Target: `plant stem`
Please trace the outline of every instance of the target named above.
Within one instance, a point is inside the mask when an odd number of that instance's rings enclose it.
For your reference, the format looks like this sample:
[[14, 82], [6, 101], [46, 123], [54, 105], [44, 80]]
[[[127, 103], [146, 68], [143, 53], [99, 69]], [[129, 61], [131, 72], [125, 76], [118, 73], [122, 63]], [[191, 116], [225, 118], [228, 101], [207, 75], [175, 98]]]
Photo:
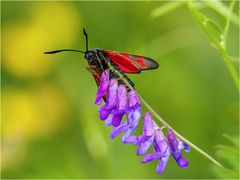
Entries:
[[220, 51], [223, 57], [225, 64], [226, 64], [229, 71], [232, 77], [239, 92], [240, 92], [239, 82], [238, 73], [237, 73], [235, 68], [232, 62], [230, 57], [226, 51], [227, 50], [223, 47], [218, 49], [220, 50]]
[[[222, 35], [218, 37], [219, 39], [220, 40], [215, 39], [212, 35], [211, 32], [208, 31], [203, 22], [198, 19], [198, 11], [194, 5], [190, 0], [188, 6], [190, 11], [195, 18], [197, 23], [198, 23], [205, 33], [210, 40], [215, 46], [218, 50], [222, 56], [233, 79], [238, 91], [240, 91], [238, 74], [233, 64], [232, 63], [231, 59], [228, 54], [226, 48], [226, 44], [224, 34], [225, 36], [227, 32], [229, 27], [228, 21], [230, 21], [228, 18], [227, 21], [224, 31]], [[231, 8], [233, 8], [234, 3], [232, 3], [230, 7]], [[230, 10], [226, 11], [226, 12], [230, 13], [231, 12]], [[230, 19], [230, 16], [229, 17]]]
[[204, 151], [198, 147], [194, 144], [192, 143], [181, 135], [175, 130], [165, 121], [158, 115], [144, 99], [137, 93], [143, 103], [146, 107], [162, 124], [168, 128], [171, 128], [178, 137], [184, 141], [189, 145], [196, 150], [201, 154], [205, 156], [205, 157], [211, 161], [216, 165], [219, 167], [224, 168], [220, 163]]
[[238, 16], [231, 11], [226, 7], [224, 5], [221, 1], [204, 1], [204, 3], [205, 3], [217, 12], [224, 17], [227, 17], [225, 18], [229, 17], [230, 21], [235, 25], [238, 27], [239, 27], [239, 23]]
[[151, 11], [151, 14], [150, 15], [154, 18], [164, 15], [173, 11], [182, 6], [187, 2], [185, 1], [174, 1], [170, 2], [167, 2], [164, 4]]
[[[227, 37], [230, 24], [230, 15], [229, 14], [231, 13], [228, 13], [228, 17], [226, 19], [226, 24], [224, 28], [223, 37], [223, 39], [226, 45], [227, 40]], [[229, 8], [229, 12], [232, 12], [235, 4], [235, 0], [233, 0], [230, 4]]]
[[[219, 167], [223, 168], [223, 167], [218, 161], [213, 158], [208, 154], [198, 147], [192, 143], [182, 136], [176, 131], [165, 121], [156, 113], [153, 109], [142, 97], [137, 91], [135, 91], [142, 102], [145, 106], [152, 114], [153, 115], [167, 128], [170, 129], [170, 128], [174, 131], [177, 136], [188, 144], [193, 148], [212, 162]], [[109, 69], [118, 75], [131, 90], [135, 90], [123, 76], [121, 73], [119, 73], [116, 69], [115, 70], [109, 62], [108, 65]]]

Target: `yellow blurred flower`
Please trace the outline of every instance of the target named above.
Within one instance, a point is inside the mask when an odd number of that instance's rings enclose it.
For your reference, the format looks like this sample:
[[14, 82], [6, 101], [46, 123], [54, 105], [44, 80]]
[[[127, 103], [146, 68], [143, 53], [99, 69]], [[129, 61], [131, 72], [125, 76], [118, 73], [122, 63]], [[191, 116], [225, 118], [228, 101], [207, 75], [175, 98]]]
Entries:
[[55, 129], [61, 125], [60, 119], [61, 121], [68, 109], [67, 100], [63, 93], [55, 87], [51, 85], [45, 85], [39, 89], [30, 91], [17, 90], [12, 88], [3, 89], [2, 96], [2, 122], [3, 136], [7, 138], [13, 138], [18, 136], [25, 137], [30, 137], [48, 134], [54, 129]]
[[31, 21], [26, 20], [25, 22], [14, 22], [10, 24], [3, 27], [2, 37], [2, 41], [3, 67], [7, 69], [11, 73], [21, 78], [29, 78], [42, 76], [48, 72], [53, 62], [49, 60], [50, 56], [43, 54], [43, 52], [57, 48], [70, 47], [77, 35], [79, 29], [80, 23], [80, 19], [78, 13], [75, 8], [67, 4], [63, 3], [49, 2], [39, 3], [35, 2], [33, 7], [29, 14]]
[[3, 89], [2, 94], [2, 151], [3, 165], [7, 165], [9, 160], [11, 160], [18, 151], [17, 150], [25, 145], [34, 138], [49, 135], [54, 132], [58, 129], [64, 125], [64, 118], [68, 110], [68, 102], [64, 94], [60, 91], [55, 86], [47, 84], [39, 89], [34, 89], [25, 91], [12, 88], [7, 88]]
[[2, 119], [3, 137], [8, 139], [20, 136], [23, 137], [27, 136], [31, 136], [35, 133], [38, 128], [38, 122], [40, 122], [40, 113], [38, 110], [37, 104], [36, 104], [34, 95], [30, 92], [26, 92], [12, 89], [6, 89], [8, 90], [3, 90], [2, 103]]

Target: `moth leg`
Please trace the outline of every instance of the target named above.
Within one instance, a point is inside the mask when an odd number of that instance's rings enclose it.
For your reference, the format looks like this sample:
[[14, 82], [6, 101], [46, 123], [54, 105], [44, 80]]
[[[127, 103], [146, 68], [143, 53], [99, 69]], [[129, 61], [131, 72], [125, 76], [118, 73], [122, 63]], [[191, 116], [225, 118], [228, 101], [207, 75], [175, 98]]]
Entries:
[[[90, 65], [86, 66], [86, 68], [90, 73], [96, 75], [96, 76], [100, 76], [95, 72], [96, 66], [94, 65]], [[101, 77], [99, 77], [99, 78], [100, 78]]]
[[102, 63], [98, 55], [98, 53], [95, 53], [98, 61], [103, 72], [105, 73], [104, 70]]

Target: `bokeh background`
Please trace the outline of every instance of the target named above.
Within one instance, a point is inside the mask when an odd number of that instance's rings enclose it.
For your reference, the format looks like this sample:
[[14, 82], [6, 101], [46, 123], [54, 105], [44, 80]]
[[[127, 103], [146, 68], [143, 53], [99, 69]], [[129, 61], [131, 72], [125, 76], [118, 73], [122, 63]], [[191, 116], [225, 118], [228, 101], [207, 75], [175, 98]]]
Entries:
[[[154, 109], [170, 124], [185, 137], [220, 161], [228, 168], [232, 168], [231, 164], [217, 155], [217, 145], [222, 144], [231, 146], [228, 140], [221, 135], [238, 136], [238, 91], [219, 51], [215, 48], [194, 19], [188, 8], [184, 5], [158, 17], [154, 17], [154, 10], [168, 2], [147, 2], [1, 2], [1, 49], [2, 53], [1, 58], [2, 121], [1, 126], [1, 164], [2, 178], [138, 178], [214, 178], [219, 177], [212, 163], [194, 150], [183, 155], [189, 160], [189, 169], [180, 169], [171, 157], [164, 174], [158, 176], [155, 172], [157, 161], [145, 164], [140, 163], [141, 157], [136, 156], [137, 147], [121, 144], [119, 137], [111, 141], [109, 135], [111, 127], [105, 127], [98, 117], [98, 108], [94, 104], [97, 87], [91, 75], [85, 68], [87, 63], [82, 54], [68, 52], [52, 55], [42, 54], [45, 51], [68, 48], [85, 50], [85, 40], [81, 31], [84, 26], [89, 35], [89, 44], [91, 48], [97, 47], [147, 56], [156, 60], [160, 65], [159, 69], [129, 76], [134, 81], [137, 90]], [[227, 45], [228, 52], [233, 58], [232, 64], [238, 69], [239, 45], [239, 26], [230, 23]], [[215, 11], [202, 4], [202, 8], [205, 13], [215, 18], [218, 23], [224, 24], [224, 19]], [[237, 1], [233, 11], [238, 15], [239, 10]], [[234, 163], [238, 166], [238, 160], [233, 158]], [[227, 8], [230, 2], [224, 2]]]

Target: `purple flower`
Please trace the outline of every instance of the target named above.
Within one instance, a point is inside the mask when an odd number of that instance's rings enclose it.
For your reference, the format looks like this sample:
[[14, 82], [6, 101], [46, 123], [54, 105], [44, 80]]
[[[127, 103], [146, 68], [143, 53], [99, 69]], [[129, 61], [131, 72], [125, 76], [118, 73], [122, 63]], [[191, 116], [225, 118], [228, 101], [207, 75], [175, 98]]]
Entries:
[[167, 133], [167, 138], [164, 136], [161, 130], [155, 123], [152, 118], [150, 113], [146, 113], [143, 117], [143, 134], [140, 141], [140, 145], [138, 150], [137, 151], [137, 155], [144, 155], [153, 144], [154, 150], [154, 152], [150, 154], [147, 154], [142, 160], [143, 163], [149, 162], [154, 160], [158, 160], [158, 165], [156, 171], [158, 173], [162, 173], [164, 170], [171, 154], [173, 156], [177, 163], [181, 168], [186, 168], [188, 165], [188, 161], [184, 158], [182, 156], [181, 151], [183, 148], [186, 152], [190, 152], [190, 147], [185, 143], [178, 139], [176, 137], [172, 129], [169, 129]]
[[148, 154], [143, 158], [141, 162], [144, 163], [149, 162], [154, 160], [158, 160], [158, 164], [156, 170], [157, 173], [163, 173], [163, 171], [164, 171], [169, 158], [171, 153], [170, 150], [168, 143], [165, 137], [160, 129], [157, 129], [154, 133], [154, 153], [150, 154]]
[[127, 117], [127, 121], [123, 122], [118, 126], [113, 128], [113, 129], [110, 136], [111, 136], [112, 140], [114, 138], [121, 133], [125, 131], [125, 133], [122, 138], [122, 143], [134, 143], [131, 141], [137, 141], [136, 138], [140, 139], [139, 138], [135, 136], [132, 136], [132, 135], [135, 131], [139, 123], [139, 121], [141, 114], [141, 108], [139, 99], [137, 96], [136, 92], [133, 90], [132, 89], [129, 93], [129, 103], [128, 107], [126, 111]]
[[188, 161], [184, 158], [182, 156], [181, 151], [182, 149], [186, 151], [187, 152], [191, 151], [190, 150], [190, 147], [186, 144], [181, 141], [182, 140], [177, 139], [172, 129], [169, 129], [167, 133], [167, 138], [169, 142], [169, 146], [171, 151], [171, 153], [177, 163], [181, 168], [185, 168], [188, 167]]
[[97, 93], [96, 98], [95, 104], [100, 105], [102, 102], [102, 96], [103, 98], [106, 94], [109, 83], [109, 71], [105, 70], [102, 74], [101, 78], [100, 79], [100, 85], [99, 85]]
[[[123, 144], [129, 136], [131, 136], [136, 129], [141, 115], [141, 110], [140, 102], [136, 93], [133, 89], [129, 92], [124, 84], [118, 84], [118, 80], [115, 78], [111, 78], [109, 83], [109, 72], [105, 70], [105, 73], [102, 73], [101, 80], [98, 90], [96, 101], [96, 104], [101, 105], [102, 97], [106, 97], [106, 104], [102, 106], [99, 110], [99, 116], [101, 120], [105, 120], [105, 125], [109, 126], [112, 125], [115, 127], [118, 127], [118, 129], [113, 129], [113, 131], [118, 131], [111, 137], [114, 138], [118, 134], [124, 131], [127, 131], [123, 138]], [[122, 119], [125, 114], [127, 115], [127, 122], [121, 123]]]
[[[184, 150], [189, 153], [190, 147], [185, 143], [176, 137], [173, 130], [169, 129], [165, 138], [161, 129], [157, 125], [153, 119], [150, 112], [145, 113], [142, 119], [143, 124], [143, 128], [142, 135], [138, 136], [134, 135], [134, 133], [138, 126], [141, 115], [141, 107], [139, 98], [135, 90], [131, 90], [127, 89], [125, 84], [122, 83], [122, 81], [118, 82], [117, 78], [114, 77], [110, 78], [110, 74], [108, 70], [105, 70], [102, 74], [99, 87], [97, 92], [96, 101], [97, 106], [102, 104], [102, 98], [106, 99], [106, 104], [102, 105], [99, 110], [99, 115], [100, 119], [105, 121], [105, 126], [113, 126], [110, 136], [113, 139], [120, 134], [124, 133], [121, 140], [123, 144], [130, 143], [136, 146], [138, 145], [137, 155], [145, 155], [141, 162], [146, 163], [154, 160], [158, 160], [158, 164], [156, 170], [157, 173], [162, 173], [165, 169], [170, 156], [171, 154], [177, 163], [181, 168], [185, 168], [188, 166], [188, 162], [182, 155], [181, 151]], [[153, 147], [153, 152], [149, 154], [146, 154], [151, 147]], [[121, 122], [125, 114], [127, 118], [126, 121]]]
[[127, 105], [127, 90], [125, 86], [124, 85], [120, 85], [118, 86], [117, 97], [117, 101], [118, 99], [117, 104], [115, 110], [113, 114], [112, 121], [112, 125], [115, 127], [119, 126], [121, 122], [122, 118], [126, 111]]
[[116, 79], [111, 79], [109, 84], [108, 91], [107, 101], [105, 105], [102, 106], [99, 110], [99, 115], [101, 120], [106, 120], [115, 107], [116, 106], [117, 96], [118, 83]]
[[154, 138], [154, 133], [155, 129], [154, 129], [152, 117], [150, 113], [148, 112], [149, 113], [145, 113], [145, 115], [143, 117], [143, 134], [141, 138], [141, 142], [138, 150], [137, 151], [137, 155], [144, 155], [151, 146], [153, 144]]

